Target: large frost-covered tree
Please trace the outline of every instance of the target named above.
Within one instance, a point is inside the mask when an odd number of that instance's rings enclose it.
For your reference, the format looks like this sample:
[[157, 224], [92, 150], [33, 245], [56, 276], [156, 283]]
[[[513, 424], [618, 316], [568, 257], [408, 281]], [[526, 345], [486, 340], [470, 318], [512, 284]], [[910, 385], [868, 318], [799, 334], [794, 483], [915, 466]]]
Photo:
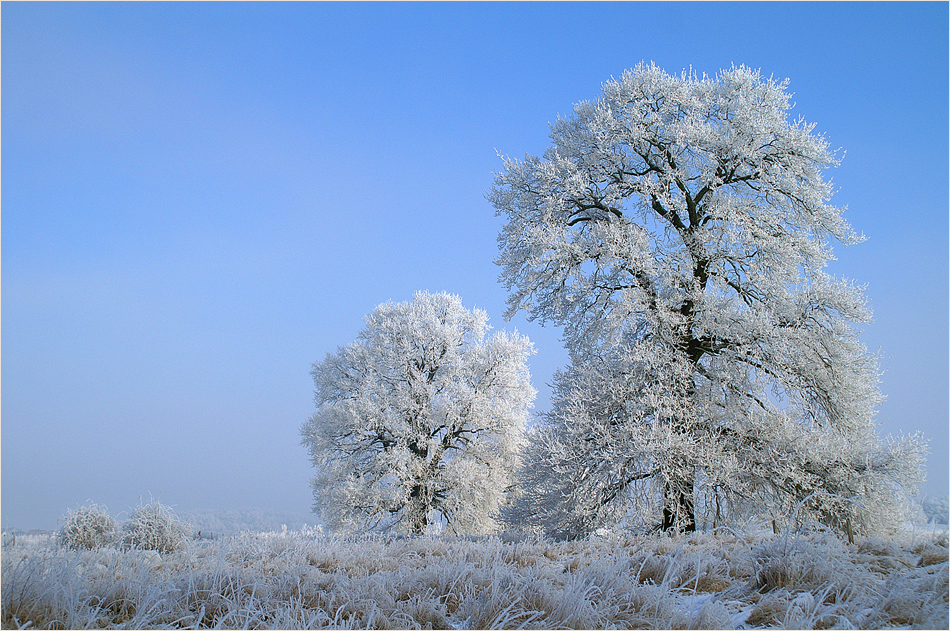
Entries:
[[303, 444], [307, 446], [317, 473], [313, 479], [314, 509], [331, 527], [354, 531], [393, 529], [422, 534], [430, 523], [440, 522], [453, 532], [489, 533], [495, 526], [495, 517], [514, 483], [528, 410], [535, 396], [526, 362], [534, 347], [527, 338], [516, 333], [497, 332], [486, 339], [487, 314], [481, 309], [466, 310], [457, 295], [420, 293], [411, 302], [382, 304], [366, 317], [365, 327], [356, 341], [312, 365], [317, 411], [301, 429]]
[[552, 125], [551, 144], [542, 157], [507, 160], [488, 197], [507, 222], [499, 236], [501, 279], [510, 290], [508, 318], [520, 309], [530, 318], [562, 325], [572, 364], [556, 375], [553, 409], [543, 417], [529, 469], [528, 504], [551, 529], [578, 534], [620, 522], [693, 530], [698, 516], [721, 522], [752, 511], [787, 517], [807, 497], [798, 514], [873, 531], [895, 521], [900, 492], [918, 481], [922, 448], [918, 438], [885, 442], [876, 433], [875, 409], [880, 400], [876, 359], [857, 338], [858, 326], [870, 320], [862, 288], [825, 272], [834, 241], [847, 245], [861, 241], [831, 202], [832, 186], [822, 175], [839, 161], [812, 123], [790, 118], [787, 82], [776, 82], [742, 66], [713, 76], [670, 75], [653, 65], [642, 65], [604, 84], [601, 98], [574, 106], [574, 115]]

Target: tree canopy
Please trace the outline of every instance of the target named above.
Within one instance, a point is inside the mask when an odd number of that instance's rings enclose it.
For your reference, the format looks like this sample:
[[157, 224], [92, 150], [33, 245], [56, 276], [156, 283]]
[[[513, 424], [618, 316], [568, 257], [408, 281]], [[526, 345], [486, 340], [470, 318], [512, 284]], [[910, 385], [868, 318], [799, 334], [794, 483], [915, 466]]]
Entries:
[[366, 325], [356, 341], [312, 365], [317, 411], [301, 429], [303, 444], [307, 446], [317, 473], [313, 480], [314, 508], [331, 527], [354, 531], [393, 529], [422, 534], [432, 522], [440, 522], [452, 532], [491, 532], [495, 527], [495, 517], [514, 483], [528, 410], [535, 396], [526, 362], [533, 349], [529, 339], [516, 333], [497, 332], [486, 339], [487, 314], [480, 309], [466, 310], [458, 296], [420, 292], [410, 302], [382, 304], [366, 317]]
[[871, 320], [862, 287], [826, 273], [834, 241], [848, 246], [862, 241], [831, 202], [833, 187], [823, 174], [839, 162], [826, 140], [801, 118], [791, 119], [788, 87], [744, 66], [723, 71], [718, 76], [670, 75], [653, 65], [642, 65], [604, 84], [601, 98], [576, 104], [573, 115], [555, 122], [545, 155], [506, 160], [488, 197], [506, 223], [499, 237], [501, 279], [510, 291], [508, 317], [521, 310], [531, 319], [562, 325], [572, 364], [555, 377], [554, 408], [545, 415], [533, 453], [530, 471], [539, 515], [564, 531], [581, 532], [624, 521], [692, 531], [698, 515], [719, 522], [753, 511], [788, 517], [799, 502], [808, 514], [834, 524], [848, 522], [872, 531], [898, 520], [900, 495], [918, 480], [922, 448], [917, 438], [885, 442], [876, 434], [875, 409], [880, 401], [877, 360], [858, 339], [859, 326]]

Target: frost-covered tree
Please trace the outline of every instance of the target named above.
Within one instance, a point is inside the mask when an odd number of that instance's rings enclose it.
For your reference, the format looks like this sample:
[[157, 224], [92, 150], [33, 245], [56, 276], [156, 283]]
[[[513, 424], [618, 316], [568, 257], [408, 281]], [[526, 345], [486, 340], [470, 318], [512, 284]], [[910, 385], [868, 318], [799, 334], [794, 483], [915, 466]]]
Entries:
[[922, 500], [921, 505], [922, 510], [926, 517], [928, 523], [948, 525], [948, 516], [950, 516], [950, 499], [946, 496], [928, 496]]
[[900, 493], [918, 481], [922, 448], [918, 438], [885, 442], [876, 434], [875, 409], [880, 400], [876, 359], [858, 339], [858, 326], [870, 320], [862, 288], [825, 272], [834, 241], [847, 245], [862, 241], [831, 203], [832, 185], [822, 174], [839, 162], [826, 140], [802, 119], [790, 120], [788, 87], [741, 66], [715, 76], [669, 75], [653, 65], [642, 65], [604, 84], [601, 98], [574, 106], [574, 115], [552, 125], [551, 144], [542, 157], [507, 160], [488, 197], [507, 222], [499, 236], [501, 279], [510, 291], [508, 317], [522, 309], [530, 319], [562, 325], [572, 364], [556, 376], [553, 409], [545, 415], [528, 473], [537, 492], [531, 499], [541, 520], [577, 534], [620, 522], [693, 530], [698, 514], [718, 522], [751, 511], [787, 516], [808, 497], [798, 515], [873, 530], [898, 520]]
[[466, 310], [457, 295], [422, 293], [409, 302], [382, 304], [369, 314], [358, 340], [313, 365], [317, 412], [301, 427], [302, 443], [307, 446], [317, 473], [312, 482], [315, 500], [314, 509], [330, 527], [359, 531], [394, 529], [422, 534], [430, 523], [440, 522], [453, 532], [488, 532], [495, 528], [495, 516], [514, 483], [528, 410], [535, 396], [526, 362], [534, 347], [527, 338], [516, 333], [497, 332], [486, 339], [487, 314], [480, 309]]

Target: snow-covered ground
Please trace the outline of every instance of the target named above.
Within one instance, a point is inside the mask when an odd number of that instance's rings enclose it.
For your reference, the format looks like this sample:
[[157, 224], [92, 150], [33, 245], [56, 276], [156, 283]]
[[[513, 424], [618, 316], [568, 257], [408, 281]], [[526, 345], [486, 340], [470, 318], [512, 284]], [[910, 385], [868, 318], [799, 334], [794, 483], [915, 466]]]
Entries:
[[587, 628], [948, 628], [948, 546], [946, 533], [912, 529], [893, 539], [856, 539], [852, 546], [827, 532], [774, 534], [761, 530], [732, 531], [727, 529], [685, 537], [598, 536], [578, 541], [503, 538], [395, 537], [346, 538], [328, 535], [316, 528], [243, 534], [211, 541], [194, 541], [184, 551], [162, 555], [156, 552], [107, 549], [79, 552], [59, 549], [47, 541], [20, 538], [2, 552], [2, 627], [103, 628], [213, 627], [232, 628]]

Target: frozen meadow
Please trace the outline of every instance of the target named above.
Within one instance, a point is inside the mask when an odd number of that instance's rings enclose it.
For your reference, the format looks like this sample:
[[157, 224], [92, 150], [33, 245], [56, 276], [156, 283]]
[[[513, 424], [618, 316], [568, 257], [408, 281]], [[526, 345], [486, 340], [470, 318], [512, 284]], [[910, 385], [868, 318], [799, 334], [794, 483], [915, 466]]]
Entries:
[[677, 537], [640, 537], [610, 534], [572, 541], [502, 537], [340, 537], [307, 527], [294, 531], [244, 533], [212, 541], [193, 540], [183, 550], [167, 553], [109, 548], [81, 551], [66, 550], [46, 538], [19, 537], [2, 552], [2, 628], [431, 628], [436, 629], [555, 628], [796, 628], [948, 628], [948, 543], [946, 531], [909, 530], [892, 539], [856, 538], [852, 545], [826, 531], [802, 531], [775, 535], [768, 529], [720, 530]]

